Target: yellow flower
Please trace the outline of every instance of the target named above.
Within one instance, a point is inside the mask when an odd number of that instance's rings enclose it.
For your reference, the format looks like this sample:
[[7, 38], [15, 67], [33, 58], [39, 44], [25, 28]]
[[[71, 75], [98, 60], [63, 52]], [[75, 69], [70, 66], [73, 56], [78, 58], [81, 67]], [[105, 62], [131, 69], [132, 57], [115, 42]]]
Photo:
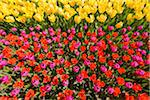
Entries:
[[126, 19], [131, 21], [132, 19], [133, 21], [133, 14], [130, 13], [128, 14]]
[[117, 28], [121, 28], [123, 26], [123, 22], [122, 21], [120, 22], [115, 25], [116, 27]]
[[98, 10], [100, 13], [104, 13], [106, 10], [106, 6], [100, 6], [99, 5]]
[[81, 17], [76, 15], [74, 18], [75, 23], [79, 24], [81, 21]]
[[72, 7], [75, 6], [75, 1], [74, 0], [70, 0], [69, 3]]
[[26, 22], [26, 17], [24, 16], [20, 16], [17, 18], [15, 19], [19, 22], [24, 23]]
[[99, 15], [101, 16], [97, 16], [97, 20], [101, 22], [105, 22], [107, 18], [107, 16], [103, 14]]
[[146, 21], [150, 22], [150, 14], [147, 14], [146, 17]]
[[5, 18], [5, 22], [9, 22], [7, 23], [11, 22], [15, 22], [15, 20], [13, 16], [8, 16], [6, 17]]
[[60, 7], [58, 7], [57, 12], [59, 15], [63, 15], [64, 14], [64, 10]]
[[108, 15], [112, 18], [114, 18], [116, 16], [117, 12], [117, 11], [111, 8], [108, 8], [107, 11]]
[[65, 12], [64, 14], [64, 18], [67, 20], [69, 20], [71, 16], [70, 16], [69, 12]]
[[16, 10], [13, 10], [12, 12], [13, 16], [18, 16], [19, 14], [20, 13]]
[[40, 22], [43, 21], [43, 15], [42, 15], [38, 13], [36, 13], [33, 17], [36, 21]]
[[136, 18], [138, 20], [142, 19], [144, 16], [144, 14], [140, 11], [141, 12], [136, 12], [134, 16], [134, 18]]
[[89, 23], [93, 23], [95, 19], [94, 15], [90, 15], [90, 19], [89, 17], [87, 17], [84, 19]]
[[53, 14], [49, 15], [51, 16], [48, 16], [49, 21], [51, 22], [55, 22], [56, 18], [57, 17]]
[[0, 14], [0, 21], [2, 21], [4, 17], [4, 16], [1, 12]]

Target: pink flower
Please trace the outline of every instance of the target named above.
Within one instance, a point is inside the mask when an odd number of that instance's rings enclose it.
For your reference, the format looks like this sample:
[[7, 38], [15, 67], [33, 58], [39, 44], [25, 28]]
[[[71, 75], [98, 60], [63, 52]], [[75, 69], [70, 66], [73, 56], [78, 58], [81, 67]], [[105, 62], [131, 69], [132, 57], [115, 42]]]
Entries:
[[100, 87], [98, 85], [94, 85], [94, 91], [96, 92], [100, 92]]
[[127, 88], [132, 88], [133, 86], [134, 85], [130, 82], [126, 82], [125, 85]]
[[128, 26], [127, 29], [129, 31], [132, 29], [131, 26]]
[[3, 76], [1, 79], [3, 84], [4, 83], [8, 83], [9, 82], [9, 78], [6, 74], [6, 76]]
[[53, 69], [54, 69], [55, 65], [55, 63], [51, 62], [50, 64], [50, 68]]
[[49, 84], [45, 86], [46, 90], [46, 92], [50, 92], [52, 88], [51, 87]]
[[84, 25], [84, 30], [87, 30], [88, 28], [88, 26], [86, 25]]
[[76, 77], [76, 81], [80, 83], [81, 81], [82, 83], [83, 78], [84, 77], [80, 74]]
[[143, 28], [143, 26], [141, 24], [139, 27], [138, 25], [138, 30], [142, 30]]
[[10, 94], [10, 95], [14, 97], [17, 96], [18, 93], [19, 95], [20, 89], [15, 88], [17, 89], [12, 90]]
[[64, 100], [74, 100], [73, 97], [74, 96], [66, 96], [66, 99]]
[[39, 31], [40, 30], [40, 26], [39, 25], [35, 27], [37, 31], [38, 30]]
[[135, 61], [134, 61], [129, 64], [133, 67], [137, 67], [139, 64]]
[[33, 27], [29, 27], [29, 30], [32, 31], [35, 29]]
[[34, 79], [36, 80], [32, 80], [32, 85], [36, 87], [40, 84], [39, 80]]
[[126, 33], [127, 29], [125, 28], [124, 27], [121, 31], [122, 33]]
[[120, 67], [121, 66], [117, 63], [113, 66], [115, 69], [119, 69]]
[[20, 69], [20, 67], [16, 66], [14, 67], [13, 68], [14, 71], [19, 71]]
[[14, 32], [18, 31], [17, 30], [17, 28], [14, 27], [10, 29], [13, 31]]
[[107, 70], [107, 69], [103, 64], [100, 68], [101, 71], [105, 73]]
[[80, 68], [78, 66], [74, 66], [73, 69], [73, 71], [77, 73], [78, 72]]
[[112, 87], [109, 87], [108, 86], [107, 91], [109, 94], [113, 94], [114, 90]]
[[112, 26], [108, 26], [108, 30], [110, 31], [114, 30], [114, 27]]
[[68, 80], [64, 80], [62, 83], [63, 86], [68, 86], [69, 82]]

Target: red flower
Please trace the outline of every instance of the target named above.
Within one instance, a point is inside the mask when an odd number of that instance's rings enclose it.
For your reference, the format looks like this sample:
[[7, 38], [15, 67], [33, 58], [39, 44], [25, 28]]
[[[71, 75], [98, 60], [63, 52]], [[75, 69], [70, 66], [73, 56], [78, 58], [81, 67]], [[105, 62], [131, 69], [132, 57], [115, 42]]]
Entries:
[[115, 61], [117, 58], [119, 58], [119, 55], [117, 53], [113, 53], [112, 56]]
[[101, 63], [105, 63], [106, 62], [106, 58], [104, 57], [99, 57], [99, 62]]
[[121, 92], [119, 87], [115, 87], [114, 90], [113, 96], [114, 94], [114, 96], [118, 96]]
[[93, 70], [96, 68], [96, 64], [94, 63], [90, 63], [90, 69]]
[[55, 76], [52, 81], [52, 85], [58, 85], [59, 80], [57, 80], [59, 79]]
[[81, 58], [84, 60], [88, 59], [87, 58], [87, 54], [83, 53]]
[[143, 90], [142, 89], [141, 85], [139, 84], [134, 83], [133, 87], [131, 88], [136, 92]]
[[94, 58], [94, 55], [90, 55], [89, 54], [88, 59], [93, 60], [94, 60], [95, 56]]
[[138, 95], [138, 100], [150, 100], [150, 98], [147, 93], [143, 93]]
[[78, 35], [79, 38], [82, 38], [82, 32], [79, 32]]
[[134, 96], [131, 96], [127, 93], [125, 93], [125, 99], [128, 100], [135, 100]]
[[88, 74], [87, 71], [83, 70], [82, 69], [81, 74], [83, 77], [84, 78], [88, 78]]
[[50, 76], [46, 76], [48, 75], [44, 76], [43, 83], [47, 83], [50, 82], [51, 79]]
[[128, 62], [130, 60], [130, 56], [129, 55], [125, 55], [121, 58], [123, 58], [123, 61]]
[[13, 86], [15, 88], [23, 88], [24, 87], [24, 83], [21, 79], [20, 81], [15, 82]]
[[58, 93], [58, 95], [57, 100], [65, 100], [65, 94], [61, 93]]
[[108, 40], [111, 38], [110, 34], [107, 34], [106, 36], [106, 40], [107, 38]]
[[108, 63], [108, 65], [112, 67], [114, 64], [113, 60], [109, 60]]
[[52, 52], [48, 52], [46, 55], [47, 58], [52, 58], [53, 56]]
[[78, 62], [79, 61], [75, 58], [72, 58], [71, 61], [73, 64], [77, 64]]
[[90, 80], [93, 82], [97, 81], [96, 80], [96, 74], [92, 74], [92, 76], [90, 76]]
[[69, 65], [71, 65], [69, 61], [66, 60], [64, 63], [66, 65], [63, 67], [67, 68], [71, 66]]
[[40, 96], [45, 96], [46, 94], [46, 90], [45, 86], [41, 86], [40, 89], [40, 94], [41, 92]]
[[113, 32], [112, 35], [113, 37], [117, 37], [118, 36], [118, 32]]
[[116, 70], [120, 73], [118, 74], [122, 74], [126, 72], [127, 71], [123, 68], [119, 68]]
[[87, 31], [86, 36], [91, 36], [91, 34], [92, 33], [88, 32]]
[[134, 54], [134, 50], [132, 49], [128, 49], [127, 51], [129, 55], [133, 55]]
[[85, 46], [81, 46], [80, 49], [83, 53], [86, 49], [86, 47]]
[[73, 91], [68, 89], [67, 89], [62, 92], [66, 95], [64, 96], [72, 96], [73, 95]]
[[66, 39], [63, 41], [65, 45], [66, 45], [70, 42]]
[[65, 37], [67, 37], [67, 33], [66, 32], [62, 32], [62, 36]]
[[34, 70], [36, 72], [40, 72], [42, 70], [40, 66], [41, 65], [39, 65], [35, 67]]
[[125, 83], [124, 78], [118, 77], [117, 79], [117, 83], [120, 85], [124, 85]]
[[105, 73], [105, 74], [109, 79], [112, 75], [112, 71], [111, 70], [107, 70]]
[[63, 68], [58, 68], [57, 70], [56, 68], [56, 73], [62, 75], [64, 71]]
[[83, 89], [78, 92], [78, 97], [79, 95], [80, 100], [86, 100], [86, 98], [85, 91]]
[[64, 75], [61, 75], [61, 80], [64, 81], [68, 79], [69, 77], [70, 76], [66, 74], [62, 74]]
[[99, 80], [101, 79], [97, 79], [94, 83], [100, 87], [104, 87], [105, 85], [106, 84], [102, 81]]
[[32, 80], [40, 80], [39, 76], [35, 74], [32, 78]]
[[30, 100], [31, 97], [34, 97], [35, 93], [34, 94], [34, 90], [30, 89], [30, 91], [29, 89], [25, 96], [25, 100]]
[[86, 39], [85, 41], [84, 39], [84, 43], [87, 45], [89, 42], [90, 41]]

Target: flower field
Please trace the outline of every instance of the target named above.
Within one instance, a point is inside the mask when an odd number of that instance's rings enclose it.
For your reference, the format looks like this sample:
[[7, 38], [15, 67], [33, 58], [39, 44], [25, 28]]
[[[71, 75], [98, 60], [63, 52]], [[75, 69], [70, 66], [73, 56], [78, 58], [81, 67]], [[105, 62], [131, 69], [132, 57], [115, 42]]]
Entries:
[[109, 98], [109, 100], [150, 100], [149, 83], [150, 73], [149, 69], [150, 63], [150, 42], [149, 38], [150, 32], [150, 0], [0, 0], [0, 100], [96, 100]]

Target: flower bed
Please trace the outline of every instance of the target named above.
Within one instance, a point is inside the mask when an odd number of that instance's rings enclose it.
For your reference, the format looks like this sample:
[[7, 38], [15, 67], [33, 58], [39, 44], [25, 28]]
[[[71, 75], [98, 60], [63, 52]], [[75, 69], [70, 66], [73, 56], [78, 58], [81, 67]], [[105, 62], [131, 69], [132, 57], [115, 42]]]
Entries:
[[135, 99], [140, 100], [148, 100], [149, 98], [148, 80], [150, 76], [149, 69], [150, 62], [149, 47], [149, 36], [150, 28], [149, 30], [150, 14], [147, 12], [150, 11], [150, 2], [147, 0], [143, 1], [137, 0], [125, 0], [127, 1], [119, 0], [57, 0], [2, 0], [0, 3], [0, 67], [0, 100], [11, 99], [17, 100], [19, 98], [27, 100], [32, 99], [39, 99], [77, 100], [79, 99], [84, 100], [96, 100], [99, 98], [106, 99], [107, 96], [112, 100], [120, 99], [133, 100]]

